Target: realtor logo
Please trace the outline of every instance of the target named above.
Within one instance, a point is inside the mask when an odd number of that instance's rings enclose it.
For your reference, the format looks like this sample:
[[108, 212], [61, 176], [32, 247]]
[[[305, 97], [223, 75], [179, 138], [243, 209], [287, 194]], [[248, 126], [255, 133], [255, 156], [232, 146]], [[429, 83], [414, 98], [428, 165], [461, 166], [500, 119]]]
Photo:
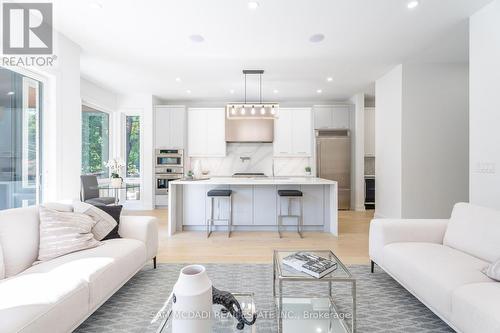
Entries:
[[52, 3], [3, 3], [3, 54], [52, 54], [53, 50], [53, 34], [52, 30], [53, 24], [53, 12]]

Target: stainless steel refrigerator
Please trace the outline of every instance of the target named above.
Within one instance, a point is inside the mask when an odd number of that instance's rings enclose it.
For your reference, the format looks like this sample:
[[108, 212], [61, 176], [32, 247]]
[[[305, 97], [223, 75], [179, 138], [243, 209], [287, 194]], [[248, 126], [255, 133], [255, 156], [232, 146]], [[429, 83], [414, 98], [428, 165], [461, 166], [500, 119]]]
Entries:
[[317, 169], [318, 177], [331, 180], [337, 181], [338, 185], [338, 209], [345, 210], [350, 209], [351, 193], [351, 142], [349, 130], [316, 130], [316, 149]]

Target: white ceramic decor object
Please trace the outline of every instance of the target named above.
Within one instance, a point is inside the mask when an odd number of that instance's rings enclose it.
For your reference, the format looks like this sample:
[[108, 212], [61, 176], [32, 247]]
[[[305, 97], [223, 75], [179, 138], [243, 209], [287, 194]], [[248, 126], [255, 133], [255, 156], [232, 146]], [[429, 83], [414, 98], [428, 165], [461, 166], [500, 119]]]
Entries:
[[199, 160], [195, 160], [193, 168], [193, 171], [194, 177], [198, 179], [202, 177], [202, 173], [201, 162]]
[[123, 179], [121, 178], [110, 178], [110, 181], [111, 187], [115, 188], [119, 188], [123, 185], [122, 184]]
[[212, 325], [212, 283], [207, 274], [205, 267], [200, 265], [191, 265], [183, 268], [180, 273], [178, 280], [174, 286], [173, 291], [174, 295], [172, 308], [173, 310], [172, 333], [210, 333]]

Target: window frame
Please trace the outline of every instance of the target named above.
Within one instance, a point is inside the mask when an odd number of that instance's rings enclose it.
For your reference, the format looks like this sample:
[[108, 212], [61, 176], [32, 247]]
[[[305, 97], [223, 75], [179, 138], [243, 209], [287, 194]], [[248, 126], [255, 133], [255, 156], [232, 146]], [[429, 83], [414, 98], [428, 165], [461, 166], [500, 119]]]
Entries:
[[[86, 99], [81, 99], [81, 107], [85, 106], [94, 109], [99, 112], [106, 113], [108, 116], [108, 159], [116, 157], [115, 130], [115, 116], [116, 112], [100, 105], [96, 103], [91, 102]], [[98, 182], [99, 184], [107, 182], [110, 176], [109, 168], [107, 177], [102, 178], [98, 178]], [[83, 128], [83, 122], [80, 127], [81, 131]], [[83, 115], [84, 110], [81, 110], [81, 115]], [[83, 163], [81, 160], [80, 171]], [[83, 149], [83, 141], [80, 148]]]

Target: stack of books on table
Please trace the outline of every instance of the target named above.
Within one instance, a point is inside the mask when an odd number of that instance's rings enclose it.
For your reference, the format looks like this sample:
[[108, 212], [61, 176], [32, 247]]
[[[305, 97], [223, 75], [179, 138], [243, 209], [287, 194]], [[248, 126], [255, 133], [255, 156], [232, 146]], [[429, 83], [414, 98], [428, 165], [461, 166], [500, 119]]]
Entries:
[[283, 263], [288, 266], [298, 271], [303, 272], [317, 278], [321, 278], [326, 275], [337, 269], [337, 264], [336, 262], [316, 255], [308, 252], [298, 252], [288, 256], [283, 259]]

